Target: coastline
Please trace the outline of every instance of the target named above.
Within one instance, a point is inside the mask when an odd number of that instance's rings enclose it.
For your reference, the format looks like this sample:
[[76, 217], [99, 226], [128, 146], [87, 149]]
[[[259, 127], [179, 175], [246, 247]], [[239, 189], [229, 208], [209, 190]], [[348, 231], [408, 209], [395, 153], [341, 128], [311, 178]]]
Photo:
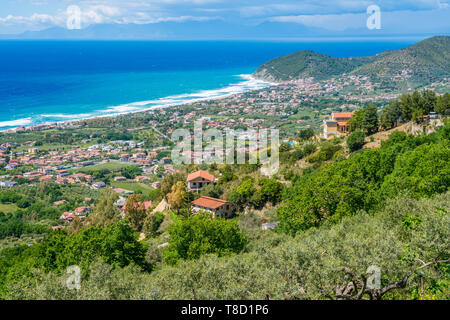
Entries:
[[[241, 74], [236, 76], [244, 80], [236, 83], [232, 83], [225, 87], [216, 89], [203, 90], [196, 92], [164, 97], [155, 100], [141, 101], [124, 104], [116, 106], [110, 106], [95, 112], [100, 113], [95, 115], [85, 114], [79, 114], [83, 117], [76, 117], [79, 115], [61, 114], [42, 114], [41, 117], [49, 117], [72, 118], [68, 120], [49, 121], [40, 123], [32, 123], [32, 117], [20, 119], [0, 122], [0, 127], [8, 129], [0, 129], [0, 133], [4, 133], [15, 132], [15, 130], [22, 127], [26, 129], [37, 126], [44, 125], [56, 125], [72, 124], [81, 121], [99, 118], [112, 118], [125, 115], [137, 114], [143, 112], [147, 112], [151, 110], [163, 109], [182, 106], [202, 101], [219, 100], [227, 98], [234, 95], [249, 92], [279, 85], [279, 83], [265, 81], [254, 77], [253, 74]], [[1, 126], [2, 123], [18, 123], [14, 126]], [[140, 107], [152, 105], [152, 106], [145, 108]], [[191, 99], [182, 100], [191, 97]]]

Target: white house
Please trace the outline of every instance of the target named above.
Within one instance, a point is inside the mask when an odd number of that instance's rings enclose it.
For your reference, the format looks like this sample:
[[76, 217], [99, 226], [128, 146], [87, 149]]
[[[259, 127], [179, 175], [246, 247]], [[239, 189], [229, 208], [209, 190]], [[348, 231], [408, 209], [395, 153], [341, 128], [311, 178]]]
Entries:
[[191, 191], [198, 191], [204, 187], [208, 185], [216, 183], [215, 182], [215, 177], [211, 174], [205, 171], [201, 170], [199, 171], [198, 171], [188, 175], [187, 179], [188, 189]]
[[106, 187], [106, 184], [104, 182], [100, 181], [98, 182], [96, 182], [92, 184], [92, 187], [95, 189], [101, 189]]

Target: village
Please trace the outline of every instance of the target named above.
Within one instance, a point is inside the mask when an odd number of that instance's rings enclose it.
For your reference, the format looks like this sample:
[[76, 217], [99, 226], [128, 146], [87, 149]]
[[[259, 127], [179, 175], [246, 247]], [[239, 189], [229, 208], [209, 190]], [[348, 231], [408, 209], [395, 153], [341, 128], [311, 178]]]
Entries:
[[[314, 134], [310, 143], [317, 144], [324, 141], [347, 136], [349, 132], [349, 122], [355, 113], [370, 101], [381, 105], [399, 96], [393, 93], [381, 93], [375, 89], [379, 84], [373, 84], [367, 77], [344, 75], [338, 79], [315, 82], [313, 78], [279, 84], [275, 87], [239, 94], [216, 100], [191, 103], [166, 109], [151, 110], [138, 114], [143, 124], [136, 126], [123, 115], [126, 125], [116, 130], [131, 135], [132, 139], [98, 141], [91, 137], [62, 148], [55, 144], [41, 149], [42, 142], [31, 140], [19, 143], [13, 140], [5, 141], [9, 135], [29, 135], [50, 132], [57, 136], [59, 132], [81, 132], [94, 128], [101, 119], [83, 120], [16, 128], [5, 132], [0, 147], [0, 164], [4, 173], [0, 175], [0, 189], [12, 188], [18, 185], [34, 185], [47, 182], [59, 185], [79, 185], [98, 192], [104, 189], [110, 189], [120, 196], [115, 203], [122, 216], [126, 216], [126, 205], [128, 196], [138, 193], [159, 190], [165, 177], [184, 171], [185, 167], [174, 164], [171, 159], [172, 133], [181, 128], [192, 130], [195, 122], [201, 122], [203, 133], [209, 129], [222, 130], [224, 136], [228, 134], [244, 140], [246, 144], [240, 147], [230, 147], [210, 153], [193, 150], [186, 151], [181, 154], [193, 164], [202, 165], [211, 157], [219, 155], [223, 157], [233, 152], [256, 153], [260, 151], [258, 143], [252, 143], [260, 138], [260, 129], [280, 129], [280, 144], [300, 145], [298, 131], [311, 129]], [[207, 211], [214, 217], [231, 218], [236, 208], [230, 202], [216, 197], [201, 196], [191, 202], [192, 212]], [[206, 170], [189, 172], [185, 181], [188, 191], [197, 194], [207, 185], [215, 185], [219, 179]], [[55, 229], [64, 228], [76, 218], [83, 219], [92, 211], [95, 201], [87, 197], [82, 205], [62, 213], [59, 224], [51, 228]], [[448, 86], [448, 78], [428, 87], [432, 90]], [[154, 208], [157, 204], [153, 201], [143, 201], [146, 210]], [[125, 178], [123, 171], [127, 166], [137, 172]], [[266, 222], [262, 229], [273, 229], [278, 224]], [[67, 201], [63, 199], [52, 203], [56, 207], [64, 205]], [[436, 113], [430, 113], [427, 117], [437, 117]]]

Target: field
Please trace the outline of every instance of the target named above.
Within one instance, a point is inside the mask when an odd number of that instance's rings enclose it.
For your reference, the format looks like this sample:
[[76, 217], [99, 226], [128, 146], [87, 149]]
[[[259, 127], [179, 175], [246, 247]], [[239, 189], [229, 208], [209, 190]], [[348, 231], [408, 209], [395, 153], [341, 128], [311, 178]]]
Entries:
[[29, 245], [34, 244], [43, 239], [45, 235], [32, 234], [28, 234], [30, 235], [23, 235], [23, 236], [19, 238], [15, 237], [9, 237], [0, 240], [0, 250], [5, 248], [9, 248], [18, 246], [23, 245]]
[[64, 144], [56, 143], [45, 143], [39, 146], [32, 146], [22, 145], [16, 148], [15, 151], [19, 152], [26, 151], [30, 148], [36, 148], [40, 151], [50, 151], [61, 150], [61, 151], [65, 150], [69, 150], [73, 147], [72, 146]]
[[87, 173], [95, 171], [106, 170], [110, 171], [115, 172], [119, 171], [124, 168], [130, 166], [130, 164], [126, 164], [118, 162], [106, 162], [108, 163], [104, 163], [85, 167], [76, 171], [81, 172]]
[[18, 207], [14, 204], [1, 204], [0, 202], [0, 212], [6, 213], [10, 213], [16, 211]]
[[140, 193], [145, 193], [154, 190], [151, 186], [142, 183], [132, 182], [119, 182], [113, 181], [115, 182], [111, 182], [111, 185], [116, 188], [120, 188], [123, 189]]

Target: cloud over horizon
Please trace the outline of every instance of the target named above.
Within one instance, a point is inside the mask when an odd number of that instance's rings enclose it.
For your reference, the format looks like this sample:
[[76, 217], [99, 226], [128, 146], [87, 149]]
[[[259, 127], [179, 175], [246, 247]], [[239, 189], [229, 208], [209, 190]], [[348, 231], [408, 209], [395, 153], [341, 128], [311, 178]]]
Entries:
[[[364, 27], [367, 16], [366, 10], [369, 5], [376, 4], [382, 9], [383, 28], [399, 34], [409, 34], [423, 32], [447, 33], [450, 28], [448, 18], [450, 11], [450, 0], [382, 0], [378, 1], [358, 0], [339, 0], [333, 1], [317, 0], [181, 0], [3, 0], [0, 4], [0, 35], [42, 30], [52, 27], [65, 27], [68, 18], [67, 9], [69, 5], [78, 5], [81, 10], [81, 28], [97, 24], [154, 24], [166, 22], [179, 22], [222, 20], [235, 25], [257, 25], [265, 22], [294, 23], [310, 27], [321, 28], [330, 32], [340, 32]], [[421, 21], [420, 25], [411, 21]]]

